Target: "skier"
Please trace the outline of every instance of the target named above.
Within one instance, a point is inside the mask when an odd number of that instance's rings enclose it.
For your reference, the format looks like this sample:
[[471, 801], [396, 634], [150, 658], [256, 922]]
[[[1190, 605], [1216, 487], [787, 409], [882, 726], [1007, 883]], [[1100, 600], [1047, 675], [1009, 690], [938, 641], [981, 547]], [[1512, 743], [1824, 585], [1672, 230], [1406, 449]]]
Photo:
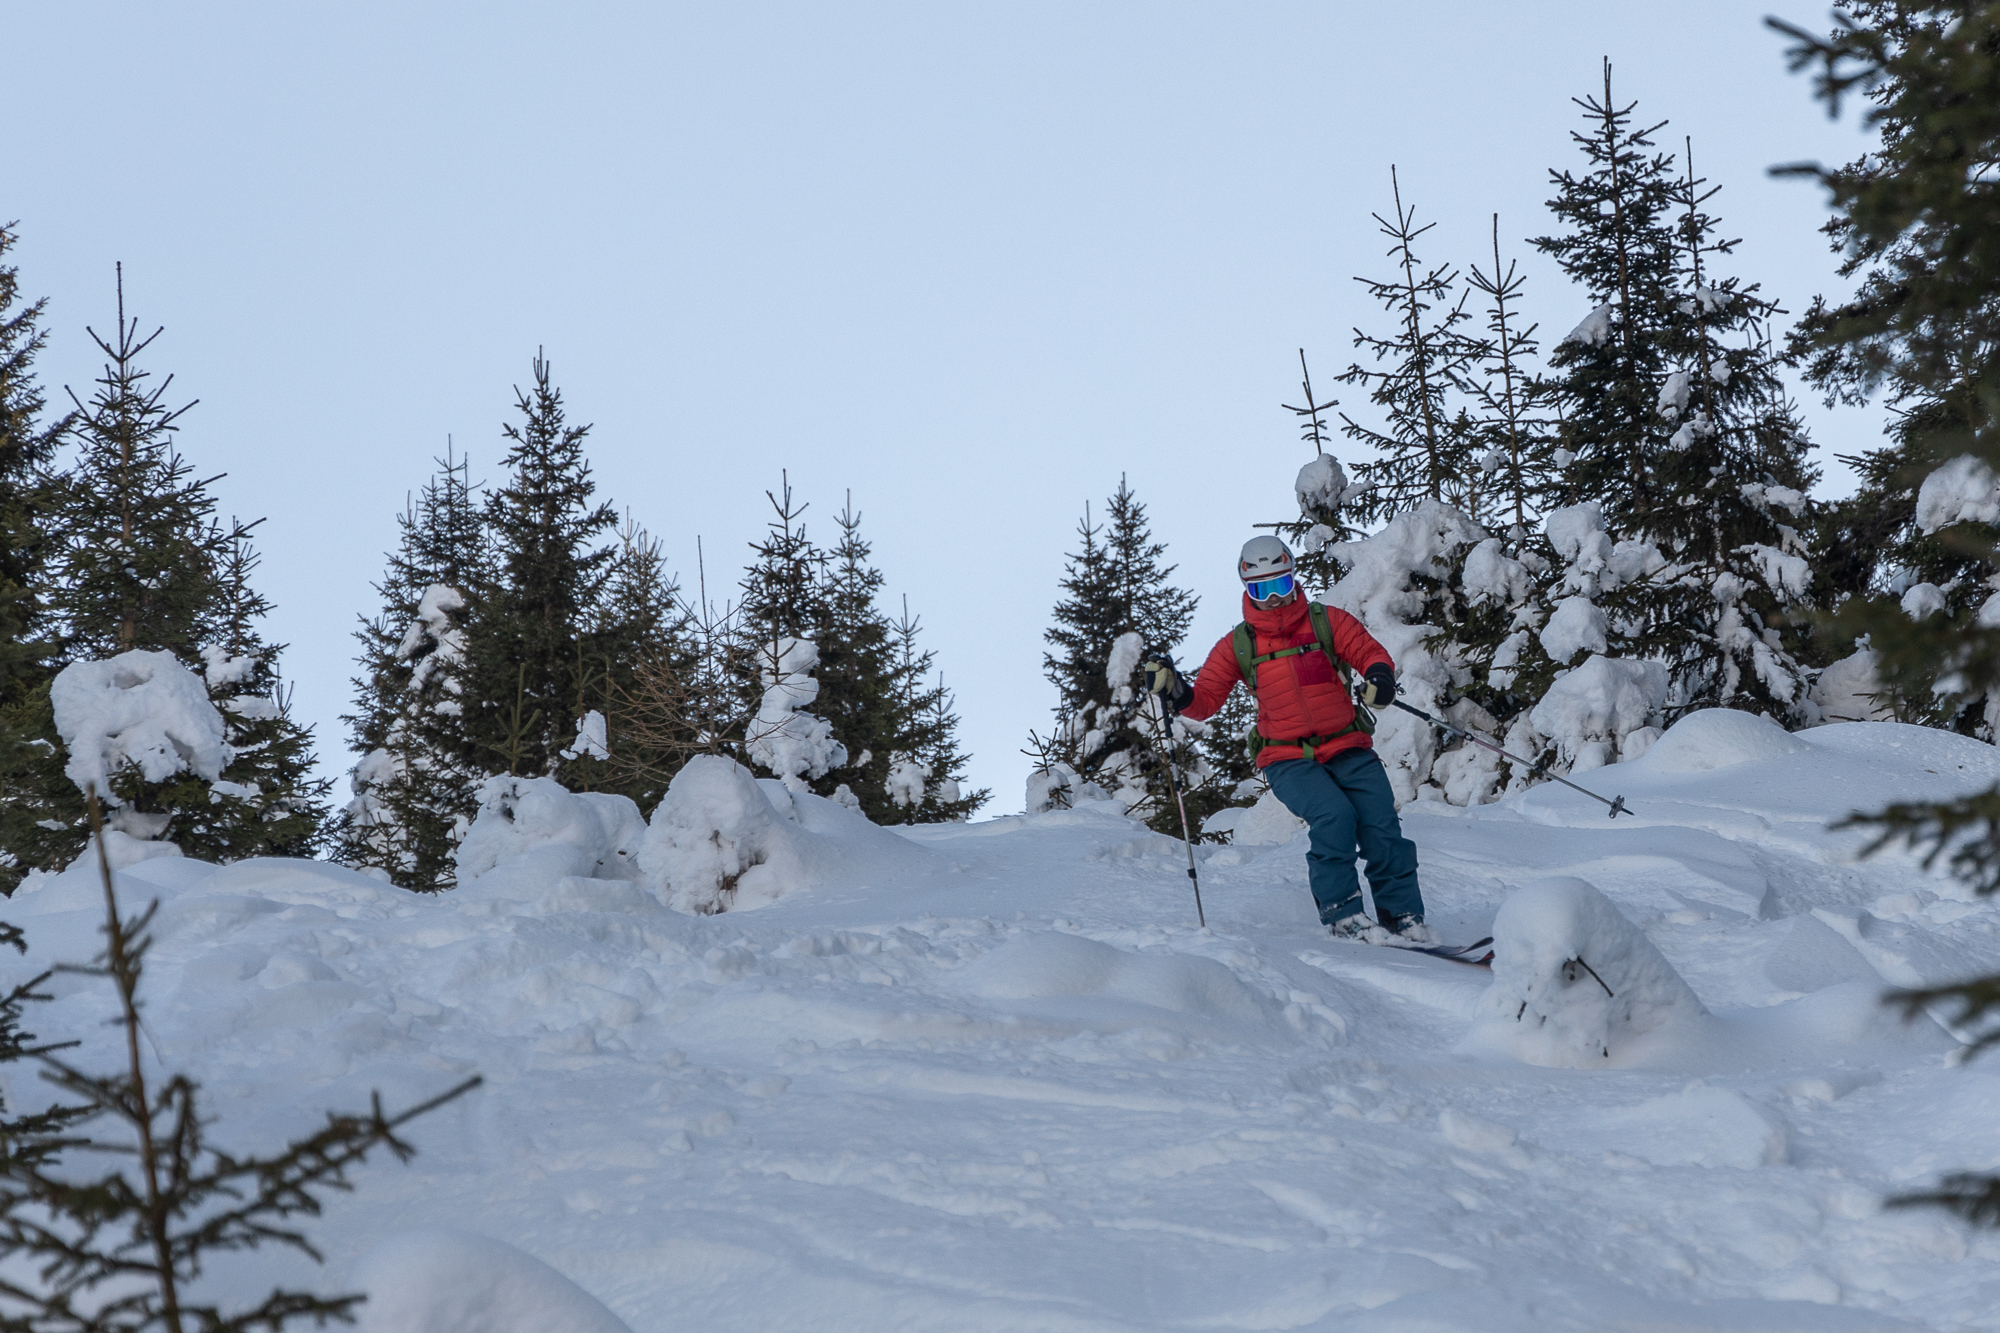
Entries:
[[[1432, 944], [1437, 934], [1425, 924], [1414, 844], [1402, 834], [1388, 777], [1372, 746], [1373, 717], [1354, 703], [1351, 672], [1361, 675], [1360, 701], [1368, 707], [1386, 707], [1396, 696], [1394, 665], [1387, 651], [1348, 613], [1307, 601], [1296, 588], [1292, 553], [1278, 537], [1258, 536], [1243, 546], [1237, 570], [1244, 585], [1244, 623], [1216, 643], [1191, 686], [1178, 678], [1170, 658], [1163, 654], [1144, 664], [1147, 685], [1170, 709], [1197, 721], [1211, 717], [1242, 679], [1258, 700], [1258, 719], [1249, 740], [1258, 767], [1281, 802], [1309, 826], [1309, 883], [1321, 918], [1335, 937], [1381, 943]], [[1367, 918], [1356, 871], [1357, 851], [1364, 858], [1380, 921]]]

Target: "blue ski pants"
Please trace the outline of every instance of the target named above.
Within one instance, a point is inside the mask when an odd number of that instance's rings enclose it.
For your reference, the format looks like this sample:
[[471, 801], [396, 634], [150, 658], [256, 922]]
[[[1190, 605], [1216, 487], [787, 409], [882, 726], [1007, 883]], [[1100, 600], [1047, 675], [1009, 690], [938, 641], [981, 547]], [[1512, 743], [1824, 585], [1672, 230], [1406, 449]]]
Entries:
[[1356, 864], [1357, 850], [1366, 860], [1368, 877], [1378, 912], [1392, 919], [1410, 913], [1421, 919], [1425, 911], [1418, 884], [1415, 844], [1402, 834], [1388, 775], [1371, 747], [1342, 750], [1324, 762], [1301, 758], [1270, 763], [1262, 772], [1280, 801], [1309, 826], [1308, 870], [1310, 886], [1322, 921], [1329, 925], [1364, 910]]

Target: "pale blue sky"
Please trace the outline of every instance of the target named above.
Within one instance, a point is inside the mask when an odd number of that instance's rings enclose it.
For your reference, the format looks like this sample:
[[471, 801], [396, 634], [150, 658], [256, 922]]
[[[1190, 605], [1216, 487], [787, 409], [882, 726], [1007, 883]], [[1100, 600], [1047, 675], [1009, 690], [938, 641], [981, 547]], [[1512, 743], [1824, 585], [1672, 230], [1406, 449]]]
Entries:
[[[895, 602], [907, 593], [958, 699], [976, 782], [996, 788], [988, 814], [1020, 809], [1025, 733], [1048, 719], [1041, 639], [1076, 518], [1127, 474], [1202, 604], [1189, 651], [1198, 652], [1237, 618], [1232, 559], [1250, 523], [1288, 516], [1290, 480], [1303, 459], [1290, 415], [1300, 345], [1329, 389], [1369, 308], [1352, 275], [1383, 268], [1370, 211], [1387, 209], [1390, 164], [1433, 231], [1436, 259], [1480, 260], [1493, 211], [1531, 277], [1530, 307], [1558, 337], [1587, 309], [1519, 239], [1546, 230], [1547, 168], [1577, 161], [1567, 136], [1604, 55], [1673, 148], [1690, 133], [1728, 229], [1746, 240], [1732, 269], [1797, 309], [1834, 282], [1816, 189], [1765, 177], [1774, 162], [1853, 155], [1853, 124], [1829, 125], [1752, 2], [1070, 5], [29, 4], [0, 0], [10, 76], [0, 217], [20, 220], [24, 292], [50, 297], [46, 384], [86, 392], [97, 365], [82, 326], [113, 324], [113, 261], [125, 261], [128, 310], [166, 329], [149, 362], [200, 404], [185, 418], [181, 446], [235, 515], [263, 517], [264, 580], [301, 716], [318, 726], [322, 759], [343, 769], [354, 615], [368, 611], [395, 515], [450, 436], [491, 479], [512, 397], [539, 345], [591, 441], [600, 490], [652, 529], [689, 582], [699, 533], [713, 585], [732, 582], [785, 468], [823, 536], [850, 489]], [[1817, 437], [1844, 452], [1869, 445], [1878, 418], [1813, 416]], [[1779, 10], [1818, 23], [1818, 4]]]

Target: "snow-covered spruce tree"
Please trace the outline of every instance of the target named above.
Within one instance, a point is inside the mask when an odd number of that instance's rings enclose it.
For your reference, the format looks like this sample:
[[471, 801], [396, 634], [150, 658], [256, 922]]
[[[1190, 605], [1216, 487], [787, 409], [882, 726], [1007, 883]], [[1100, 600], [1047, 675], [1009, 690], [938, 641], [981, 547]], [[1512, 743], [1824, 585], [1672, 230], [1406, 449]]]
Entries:
[[[805, 679], [818, 667], [818, 635], [830, 618], [828, 556], [810, 538], [803, 518], [810, 504], [796, 501], [787, 472], [782, 472], [779, 491], [765, 493], [775, 513], [762, 540], [751, 545], [754, 558], [741, 579], [729, 653], [732, 681], [738, 698], [736, 740], [749, 760], [782, 777], [819, 779], [858, 756], [859, 749], [833, 760], [831, 743], [809, 745], [811, 761], [784, 773], [765, 761], [773, 756], [787, 765], [794, 764], [795, 752], [782, 746], [774, 749], [765, 734], [775, 729], [798, 730], [787, 719], [816, 698], [819, 684]], [[793, 701], [779, 708], [770, 704], [775, 689]], [[859, 803], [850, 792], [842, 803]], [[811, 654], [798, 647], [809, 644]]]
[[610, 663], [594, 631], [617, 551], [602, 540], [618, 523], [612, 505], [593, 502], [595, 485], [582, 449], [590, 427], [568, 425], [561, 393], [552, 383], [549, 362], [537, 352], [531, 393], [517, 390], [518, 421], [505, 424], [507, 481], [487, 494], [483, 513], [490, 544], [490, 563], [469, 591], [462, 680], [464, 747], [461, 763], [489, 773], [526, 776], [557, 775], [576, 736], [580, 705], [603, 697]]
[[965, 780], [970, 757], [959, 749], [957, 734], [959, 720], [941, 676], [933, 683], [934, 653], [916, 646], [922, 624], [910, 614], [905, 596], [900, 617], [889, 626], [895, 658], [895, 681], [905, 715], [912, 721], [901, 751], [890, 771], [890, 797], [898, 812], [898, 822], [914, 823], [963, 821], [990, 799], [990, 789], [966, 790]]
[[353, 795], [337, 826], [338, 856], [345, 864], [381, 871], [401, 887], [426, 892], [449, 888], [454, 880], [454, 851], [478, 809], [477, 791], [485, 769], [467, 761], [462, 672], [468, 588], [483, 582], [488, 550], [467, 460], [447, 454], [416, 500], [397, 519], [400, 536], [376, 590], [384, 609], [356, 631], [363, 675], [355, 678], [356, 712], [346, 716], [352, 750], [359, 756], [351, 778]]
[[224, 741], [229, 756], [217, 780], [207, 784], [207, 805], [201, 804], [201, 791], [188, 791], [173, 836], [185, 853], [198, 859], [225, 863], [254, 856], [312, 857], [319, 849], [328, 815], [329, 779], [314, 777], [310, 732], [290, 717], [288, 693], [282, 685], [279, 662], [284, 646], [264, 642], [257, 626], [271, 606], [249, 581], [260, 560], [245, 536], [252, 525], [231, 524], [233, 535], [220, 560], [220, 596], [213, 633], [204, 648], [202, 673], [210, 696], [225, 724]]
[[[73, 418], [77, 455], [51, 488], [48, 530], [60, 536], [49, 552], [47, 601], [62, 637], [62, 658], [72, 668], [133, 652], [170, 655], [176, 667], [155, 659], [133, 665], [131, 685], [156, 689], [189, 719], [201, 711], [179, 683], [181, 675], [206, 671], [214, 651], [223, 652], [267, 606], [246, 583], [253, 562], [242, 542], [247, 526], [214, 522], [214, 498], [173, 446], [181, 413], [163, 402], [170, 380], [151, 387], [138, 359], [159, 333], [142, 338], [124, 310], [120, 275], [117, 337], [95, 339], [108, 361], [95, 393]], [[35, 850], [39, 865], [64, 865], [85, 843], [78, 774], [110, 761], [99, 787], [113, 807], [108, 821], [119, 834], [143, 842], [171, 842], [194, 855], [221, 858], [313, 845], [313, 835], [295, 815], [316, 820], [320, 807], [303, 732], [288, 731], [298, 751], [264, 772], [256, 799], [213, 787], [230, 761], [226, 744], [218, 734], [215, 759], [164, 764], [134, 760], [100, 734], [99, 687], [110, 685], [85, 672], [70, 695], [77, 736], [52, 735], [66, 750], [67, 787], [41, 795], [64, 811], [46, 820], [50, 838]], [[63, 711], [52, 702], [48, 719], [60, 734]], [[263, 760], [246, 755], [249, 773]]]
[[1653, 454], [1652, 471], [1674, 499], [1635, 532], [1663, 548], [1673, 565], [1658, 576], [1635, 585], [1632, 603], [1645, 617], [1639, 648], [1666, 661], [1672, 681], [1671, 711], [1721, 705], [1761, 712], [1791, 727], [1819, 720], [1808, 695], [1809, 672], [1797, 657], [1805, 633], [1788, 629], [1805, 605], [1812, 575], [1800, 527], [1807, 514], [1806, 494], [1817, 475], [1807, 460], [1810, 443], [1780, 380], [1766, 327], [1777, 307], [1758, 295], [1758, 287], [1718, 273], [1717, 263], [1731, 255], [1738, 242], [1716, 238], [1717, 221], [1704, 207], [1715, 194], [1693, 171], [1691, 143], [1677, 191], [1677, 280], [1681, 289], [1663, 342], [1675, 364], [1656, 397], [1657, 413], [1676, 428]]
[[1373, 217], [1392, 243], [1387, 253], [1398, 272], [1387, 280], [1356, 277], [1393, 321], [1393, 331], [1381, 336], [1355, 329], [1354, 345], [1370, 352], [1370, 364], [1353, 363], [1339, 379], [1363, 387], [1387, 424], [1379, 430], [1342, 413], [1344, 435], [1372, 450], [1373, 457], [1356, 465], [1362, 480], [1372, 487], [1355, 499], [1364, 518], [1375, 519], [1407, 510], [1423, 499], [1446, 501], [1468, 512], [1477, 512], [1486, 475], [1476, 466], [1471, 423], [1458, 386], [1466, 370], [1480, 357], [1481, 345], [1467, 330], [1466, 294], [1458, 289], [1460, 274], [1452, 265], [1428, 266], [1416, 256], [1416, 242], [1436, 224], [1415, 225], [1415, 207], [1403, 205], [1395, 170], [1392, 166], [1393, 218]]
[[[2000, 8], [1978, 5], [1862, 0], [1836, 11], [1837, 28], [1826, 38], [1778, 23], [1794, 39], [1793, 66], [1819, 65], [1818, 94], [1836, 114], [1846, 93], [1864, 90], [1873, 104], [1865, 122], [1881, 136], [1879, 151], [1844, 169], [1797, 168], [1828, 187], [1835, 215], [1833, 234], [1862, 280], [1854, 302], [1837, 309], [1816, 306], [1800, 342], [1820, 385], [1840, 395], [1887, 392], [1913, 419], [1895, 445], [1936, 468], [1921, 487], [1918, 526], [1945, 535], [1966, 554], [1995, 559], [1992, 529], [2000, 510], [2000, 340], [2000, 186], [1989, 166], [2000, 159]], [[1948, 692], [1968, 699], [2000, 692], [2000, 604], [1989, 599], [1976, 614], [1910, 616], [1892, 597], [1854, 597], [1846, 606], [1838, 630], [1869, 635], [1883, 687], [1895, 699], [1949, 684]], [[2000, 786], [1953, 802], [1899, 804], [1865, 818], [1882, 837], [1920, 847], [1983, 895], [2000, 891]], [[1994, 1044], [1992, 1016], [2000, 1007], [2000, 974], [1899, 995], [1912, 1018], [1929, 1008], [1951, 1006], [1954, 1025], [1986, 1034], [1973, 1051]], [[1949, 1176], [1935, 1189], [1894, 1202], [1944, 1205], [1977, 1224], [2000, 1225], [2000, 1176], [1989, 1171]]]
[[[1092, 523], [1088, 508], [1079, 527], [1082, 548], [1068, 557], [1061, 587], [1065, 594], [1044, 637], [1055, 651], [1044, 654], [1044, 674], [1058, 691], [1053, 748], [1040, 776], [1072, 774], [1076, 790], [1089, 783], [1116, 796], [1127, 808], [1162, 829], [1179, 830], [1178, 817], [1168, 796], [1157, 721], [1142, 711], [1138, 669], [1147, 649], [1166, 650], [1180, 643], [1192, 621], [1198, 600], [1194, 593], [1169, 583], [1175, 567], [1161, 563], [1167, 547], [1153, 540], [1143, 506], [1123, 477], [1107, 504], [1104, 524]], [[1190, 764], [1187, 780], [1200, 785], [1209, 775]]]
[[1786, 609], [1802, 602], [1809, 576], [1797, 527], [1809, 481], [1803, 433], [1776, 377], [1763, 323], [1772, 308], [1755, 290], [1713, 270], [1736, 243], [1714, 239], [1716, 221], [1702, 207], [1714, 192], [1653, 147], [1654, 127], [1633, 128], [1633, 105], [1614, 101], [1607, 61], [1603, 96], [1578, 99], [1589, 129], [1573, 135], [1590, 164], [1585, 173], [1554, 172], [1557, 194], [1549, 205], [1566, 232], [1534, 240], [1585, 292], [1596, 308], [1554, 350], [1552, 387], [1562, 417], [1561, 483], [1551, 487], [1550, 504], [1573, 495], [1599, 507], [1606, 541], [1659, 548], [1658, 561], [1633, 547], [1619, 564], [1617, 584], [1565, 592], [1568, 617], [1615, 657], [1658, 659], [1671, 673], [1670, 713], [1714, 705], [1747, 707], [1795, 726], [1815, 719], [1802, 667], [1780, 633]]
[[[1899, 719], [1945, 726], [1992, 741], [2000, 715], [2000, 694], [1977, 686], [1942, 646], [1966, 626], [2000, 617], [2000, 607], [1981, 616], [2000, 581], [1993, 543], [2000, 537], [2000, 508], [1990, 503], [1984, 458], [1974, 445], [1995, 414], [1986, 394], [2000, 303], [1969, 278], [1983, 260], [1983, 242], [1961, 226], [1966, 215], [1923, 217], [1911, 202], [1912, 168], [1928, 179], [1948, 161], [1984, 162], [1982, 145], [1959, 92], [1938, 79], [1942, 61], [1959, 62], [1952, 78], [1968, 77], [1974, 52], [1952, 33], [1965, 7], [1864, 0], [1840, 8], [1848, 29], [1814, 51], [1816, 61], [1838, 51], [1821, 91], [1836, 100], [1851, 91], [1869, 100], [1868, 122], [1883, 148], [1838, 168], [1797, 167], [1828, 186], [1836, 207], [1825, 228], [1847, 278], [1860, 277], [1853, 297], [1837, 306], [1818, 298], [1793, 331], [1790, 349], [1831, 406], [1881, 400], [1893, 411], [1887, 444], [1847, 461], [1863, 478], [1856, 496], [1823, 507], [1814, 544], [1822, 606], [1831, 611], [1852, 597], [1846, 612], [1825, 626], [1830, 651], [1866, 636], [1857, 658], [1875, 688], [1879, 703]], [[1900, 642], [1900, 616], [1927, 623], [1926, 643], [1893, 664], [1877, 661], [1876, 625]], [[1952, 210], [1980, 207], [1976, 187], [1970, 197], [1949, 197]]]
[[858, 803], [859, 810], [875, 823], [901, 822], [901, 784], [892, 792], [892, 770], [909, 752], [914, 719], [898, 680], [891, 625], [877, 603], [885, 577], [870, 563], [871, 545], [860, 533], [861, 516], [852, 508], [851, 495], [835, 521], [840, 533], [826, 565], [822, 590], [823, 620], [814, 628], [820, 656], [816, 674], [821, 686], [812, 711], [826, 718], [850, 757], [846, 765], [811, 784], [818, 794]]
[[[69, 840], [76, 814], [54, 745], [46, 691], [57, 662], [56, 631], [44, 603], [48, 543], [45, 514], [48, 485], [43, 473], [70, 421], [67, 415], [44, 422], [45, 398], [32, 367], [47, 338], [41, 324], [46, 298], [20, 305], [17, 267], [0, 262], [0, 894], [10, 893], [27, 867], [49, 863]], [[16, 243], [17, 234], [11, 224], [0, 225], [0, 261]], [[46, 822], [65, 826], [61, 835], [40, 825]]]
[[1325, 552], [1330, 544], [1359, 537], [1365, 502], [1374, 488], [1371, 482], [1351, 481], [1335, 456], [1328, 449], [1330, 438], [1325, 412], [1338, 405], [1338, 400], [1320, 401], [1315, 395], [1304, 351], [1300, 348], [1303, 406], [1281, 405], [1300, 419], [1301, 439], [1312, 446], [1313, 458], [1299, 472], [1293, 487], [1300, 514], [1296, 520], [1256, 526], [1271, 526], [1293, 548], [1297, 578], [1310, 589], [1327, 589], [1338, 577], [1338, 569]]

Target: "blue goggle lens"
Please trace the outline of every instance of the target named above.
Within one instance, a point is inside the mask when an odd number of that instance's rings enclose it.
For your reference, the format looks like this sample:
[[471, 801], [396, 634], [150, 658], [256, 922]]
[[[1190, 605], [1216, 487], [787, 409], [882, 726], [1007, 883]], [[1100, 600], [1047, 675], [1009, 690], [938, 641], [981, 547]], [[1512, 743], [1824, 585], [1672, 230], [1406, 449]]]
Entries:
[[1290, 593], [1294, 586], [1294, 576], [1288, 572], [1271, 579], [1250, 582], [1245, 585], [1248, 595], [1255, 601], [1262, 601]]

